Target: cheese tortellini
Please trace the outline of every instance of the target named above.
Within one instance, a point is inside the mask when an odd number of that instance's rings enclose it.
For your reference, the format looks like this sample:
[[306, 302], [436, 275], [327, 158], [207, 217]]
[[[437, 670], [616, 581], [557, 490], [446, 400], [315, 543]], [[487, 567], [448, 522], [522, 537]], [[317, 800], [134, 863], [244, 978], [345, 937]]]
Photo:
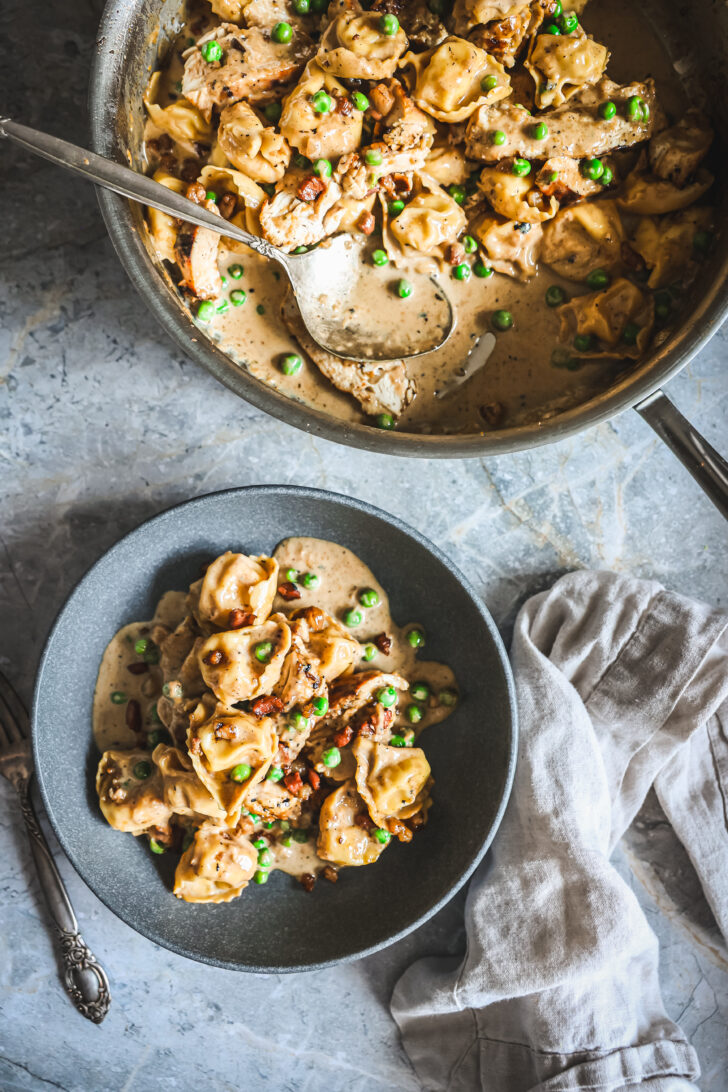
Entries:
[[423, 750], [419, 748], [398, 748], [363, 738], [357, 740], [352, 749], [356, 760], [356, 785], [360, 795], [367, 805], [371, 819], [379, 826], [386, 824], [388, 818], [403, 819], [409, 818], [425, 807], [431, 771]]
[[310, 159], [336, 157], [356, 150], [361, 142], [363, 118], [362, 112], [356, 109], [346, 114], [332, 109], [317, 112], [313, 98], [321, 91], [334, 100], [346, 98], [346, 88], [332, 75], [324, 71], [314, 60], [307, 65], [299, 83], [284, 100], [279, 125], [280, 131], [291, 146]]
[[419, 269], [435, 268], [444, 259], [446, 248], [455, 242], [465, 227], [467, 220], [462, 207], [441, 187], [423, 172], [415, 176], [413, 194], [403, 210], [393, 218], [385, 212], [385, 223], [384, 242], [389, 258], [396, 264], [405, 260], [412, 261]]
[[507, 219], [528, 224], [540, 223], [554, 217], [559, 207], [557, 200], [553, 197], [548, 198], [526, 177], [522, 177], [501, 170], [497, 167], [484, 167], [480, 175], [478, 185], [495, 211]]
[[277, 740], [272, 721], [267, 717], [260, 718], [237, 710], [218, 707], [211, 718], [189, 732], [187, 742], [192, 765], [199, 779], [229, 818], [238, 814], [248, 793], [268, 772], [277, 748]]
[[617, 265], [621, 260], [624, 231], [616, 203], [610, 199], [599, 202], [577, 204], [564, 209], [545, 227], [540, 259], [562, 277], [582, 283], [591, 271], [599, 268], [610, 269]]
[[171, 815], [171, 810], [164, 798], [162, 777], [150, 760], [148, 752], [141, 750], [124, 751], [110, 750], [103, 754], [97, 769], [96, 786], [101, 810], [108, 823], [115, 829], [137, 835], [147, 831], [165, 827]]
[[317, 851], [321, 858], [339, 865], [360, 866], [374, 863], [384, 850], [386, 843], [377, 839], [368, 828], [357, 823], [357, 817], [365, 813], [366, 807], [356, 788], [354, 780], [348, 780], [328, 796], [321, 807]]
[[409, 53], [402, 60], [411, 95], [416, 105], [439, 121], [453, 123], [465, 120], [481, 106], [495, 102], [510, 94], [510, 80], [503, 67], [486, 52], [465, 39], [451, 36], [427, 52], [419, 54]]
[[576, 335], [587, 335], [605, 347], [602, 351], [604, 355], [614, 355], [615, 350], [619, 349], [619, 355], [637, 357], [645, 349], [654, 321], [654, 302], [652, 297], [625, 278], [618, 278], [605, 290], [574, 298], [559, 308], [562, 341], [571, 343]]
[[578, 32], [569, 35], [539, 34], [535, 38], [525, 66], [532, 76], [536, 87], [536, 104], [539, 110], [560, 105], [586, 85], [596, 83], [604, 73], [609, 56], [607, 48], [588, 37], [579, 27]]
[[407, 38], [400, 25], [392, 36], [381, 30], [381, 16], [379, 12], [359, 12], [355, 10], [345, 10], [330, 22], [323, 36], [316, 60], [322, 70], [334, 76], [352, 79], [384, 79], [393, 75], [407, 47]]
[[196, 831], [192, 843], [181, 857], [175, 873], [174, 893], [178, 898], [191, 903], [216, 903], [227, 902], [239, 896], [255, 874], [257, 866], [257, 852], [245, 834], [220, 826], [208, 820]]
[[218, 146], [233, 166], [256, 182], [274, 183], [284, 176], [291, 157], [291, 152], [285, 137], [273, 127], [265, 127], [251, 106], [244, 102], [238, 102], [221, 110], [217, 136]]
[[[222, 629], [238, 628], [243, 624], [248, 626], [264, 622], [270, 613], [277, 590], [278, 578], [278, 565], [274, 558], [248, 556], [244, 554], [227, 551], [209, 565], [202, 580], [193, 585], [191, 592], [191, 605], [195, 617], [200, 624]], [[230, 625], [231, 615], [242, 612], [243, 617], [234, 626]]]
[[276, 615], [261, 624], [215, 634], [203, 642], [197, 651], [198, 661], [204, 681], [221, 703], [230, 704], [251, 699], [270, 692], [278, 680], [287, 654], [291, 645], [291, 629], [282, 616]]
[[211, 132], [210, 124], [195, 105], [182, 97], [163, 108], [153, 102], [158, 93], [161, 73], [156, 71], [151, 78], [144, 99], [144, 104], [151, 121], [161, 131], [176, 141], [189, 146], [194, 142], [209, 140]]

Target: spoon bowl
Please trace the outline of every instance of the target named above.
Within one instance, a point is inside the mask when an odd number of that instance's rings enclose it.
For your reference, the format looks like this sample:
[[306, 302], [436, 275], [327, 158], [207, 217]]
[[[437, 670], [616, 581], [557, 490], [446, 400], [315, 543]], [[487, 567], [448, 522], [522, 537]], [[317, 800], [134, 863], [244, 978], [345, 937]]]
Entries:
[[[374, 246], [366, 236], [362, 242], [350, 235], [339, 235], [302, 254], [287, 254], [260, 237], [250, 234], [213, 212], [126, 166], [6, 118], [0, 118], [0, 135], [99, 186], [193, 224], [242, 243], [283, 267], [290, 281], [304, 324], [313, 340], [323, 349], [334, 355], [362, 362], [374, 362], [422, 355], [442, 345], [453, 330], [454, 314], [449, 300], [435, 279], [418, 273], [407, 281], [394, 281], [391, 274], [367, 259]], [[411, 298], [416, 311], [408, 311], [408, 321], [403, 322], [402, 304]], [[418, 321], [410, 321], [414, 312]]]

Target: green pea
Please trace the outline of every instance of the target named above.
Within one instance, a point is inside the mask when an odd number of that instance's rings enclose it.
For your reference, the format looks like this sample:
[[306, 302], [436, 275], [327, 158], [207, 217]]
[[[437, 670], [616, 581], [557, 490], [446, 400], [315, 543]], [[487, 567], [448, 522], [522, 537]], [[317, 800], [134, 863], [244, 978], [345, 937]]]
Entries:
[[144, 780], [148, 779], [152, 772], [152, 765], [147, 761], [143, 760], [135, 764], [132, 771], [134, 777], [138, 780]]
[[379, 28], [381, 32], [390, 37], [396, 35], [400, 26], [399, 21], [395, 15], [391, 14], [383, 14], [379, 21]]
[[256, 313], [260, 315], [266, 314], [265, 313], [265, 306], [262, 304], [258, 304], [256, 307]]
[[494, 311], [491, 320], [492, 325], [498, 330], [504, 332], [512, 328], [514, 322], [513, 317], [511, 312], [504, 309]]
[[391, 835], [388, 831], [383, 828], [378, 828], [373, 831], [373, 837], [379, 842], [383, 844], [388, 844], [391, 839]]
[[555, 36], [560, 36], [561, 32], [560, 28], [554, 23], [550, 23], [545, 26], [543, 33], [549, 34]]
[[506, 143], [506, 136], [505, 132], [499, 129], [491, 131], [490, 140], [493, 145], [500, 146]]
[[291, 835], [289, 835], [281, 839], [281, 845], [287, 848], [292, 845], [293, 839]]
[[273, 767], [269, 770], [266, 779], [275, 783], [280, 781], [283, 777], [283, 771], [281, 768]]
[[322, 759], [324, 765], [329, 768], [333, 768], [339, 765], [341, 761], [341, 753], [337, 747], [332, 747], [323, 752]]
[[217, 195], [215, 191], [207, 190], [205, 196], [206, 200], [214, 202], [217, 202]]
[[252, 773], [252, 769], [250, 765], [246, 763], [240, 763], [232, 768], [229, 773], [229, 779], [236, 782], [241, 783], [249, 779]]
[[309, 725], [309, 720], [301, 711], [295, 711], [289, 716], [288, 723], [293, 730], [298, 731], [306, 730]]
[[313, 166], [313, 171], [316, 176], [323, 178], [330, 178], [332, 174], [332, 166], [330, 160], [323, 158], [314, 161]]
[[622, 334], [622, 339], [626, 344], [635, 345], [641, 329], [641, 326], [631, 322], [626, 324]]
[[253, 840], [252, 843], [253, 847], [259, 850], [267, 849], [268, 843], [264, 837], [260, 836]]
[[386, 251], [379, 249], [375, 249], [372, 254], [372, 263], [378, 266], [383, 266], [387, 264], [389, 260]]
[[655, 309], [655, 314], [657, 318], [663, 321], [669, 317], [671, 312], [671, 303], [667, 302], [657, 302], [657, 298], [656, 296]]
[[419, 723], [422, 719], [424, 714], [422, 708], [418, 705], [413, 703], [407, 706], [406, 714], [410, 723], [415, 724]]
[[229, 306], [227, 300], [223, 300], [222, 302], [217, 305], [216, 310], [217, 313], [224, 313], [228, 310]]
[[605, 120], [610, 120], [615, 117], [617, 110], [615, 103], [610, 100], [601, 103], [598, 108], [598, 112], [600, 117]]
[[293, 4], [296, 14], [305, 15], [309, 13], [310, 7], [310, 0], [293, 0]]
[[133, 647], [136, 654], [141, 656], [145, 653], [150, 646], [150, 642], [148, 638], [143, 637], [136, 640]]
[[307, 842], [309, 838], [309, 834], [308, 829], [301, 828], [294, 830], [293, 835], [294, 841], [300, 844]]
[[404, 201], [398, 199], [389, 203], [388, 208], [388, 212], [391, 217], [394, 217], [404, 210], [405, 206]]
[[611, 282], [611, 278], [608, 272], [601, 267], [590, 272], [586, 278], [586, 284], [594, 290], [600, 290], [608, 287]]
[[376, 699], [384, 708], [390, 708], [396, 704], [397, 700], [397, 693], [396, 688], [389, 686], [377, 690]]
[[330, 112], [332, 110], [333, 104], [331, 97], [324, 91], [320, 90], [313, 95], [312, 100], [312, 104], [316, 112], [321, 114]]
[[204, 60], [208, 63], [212, 63], [220, 61], [223, 55], [223, 51], [221, 45], [216, 41], [207, 41], [201, 48], [201, 53]]
[[215, 304], [209, 300], [204, 300], [199, 303], [197, 310], [197, 318], [203, 322], [209, 322], [213, 317], [215, 313]]
[[248, 812], [250, 818], [255, 822], [257, 822], [260, 818], [260, 816], [252, 811]]
[[563, 9], [562, 5], [561, 0], [557, 0], [554, 4], [551, 13], [552, 18], [558, 18], [562, 15]]
[[397, 284], [396, 289], [397, 295], [402, 299], [408, 298], [412, 295], [413, 287], [410, 282], [402, 278]]
[[702, 255], [707, 254], [710, 250], [712, 246], [714, 237], [712, 232], [705, 230], [699, 230], [693, 237], [692, 244], [693, 250]]
[[645, 122], [649, 119], [649, 108], [642, 98], [638, 96], [632, 96], [627, 102], [627, 115], [630, 120]]
[[152, 722], [157, 724], [161, 723], [157, 707], [157, 703], [155, 702], [150, 706], [149, 713], [149, 717]]
[[243, 276], [244, 272], [244, 267], [240, 264], [236, 263], [228, 267], [228, 274], [235, 279], [239, 279]]
[[592, 340], [592, 336], [588, 334], [577, 334], [574, 338], [574, 347], [579, 352], [588, 352], [592, 347], [593, 342]]
[[532, 135], [535, 140], [542, 141], [548, 136], [548, 126], [543, 122], [539, 122], [532, 128]]
[[158, 840], [154, 838], [149, 838], [149, 846], [152, 852], [159, 855], [163, 854], [165, 851], [165, 846], [161, 844]]
[[170, 739], [169, 733], [163, 729], [156, 729], [148, 734], [147, 741], [148, 745], [153, 748], [162, 743], [168, 743]]
[[261, 189], [271, 198], [275, 193], [276, 188], [274, 183], [261, 182], [259, 184]]
[[302, 169], [309, 169], [311, 166], [311, 160], [299, 152], [296, 152], [293, 157], [293, 165]]
[[367, 662], [371, 661], [377, 654], [377, 648], [372, 644], [366, 644], [363, 649], [362, 659]]
[[511, 170], [514, 175], [521, 177], [527, 176], [531, 171], [531, 165], [528, 160], [521, 158], [516, 158], [512, 165]]
[[498, 78], [494, 75], [490, 75], [481, 79], [481, 89], [487, 94], [498, 86]]
[[457, 204], [462, 205], [465, 200], [467, 195], [465, 190], [461, 185], [455, 184], [448, 185], [448, 192], [451, 197]]
[[612, 183], [613, 179], [613, 171], [608, 165], [604, 165], [603, 172], [599, 180], [602, 185], [606, 187]]
[[300, 370], [302, 366], [302, 358], [296, 354], [286, 354], [281, 361], [281, 371], [286, 375], [291, 376], [297, 374]]
[[473, 265], [473, 271], [476, 276], [480, 278], [487, 278], [493, 275], [493, 270], [489, 267], [485, 265], [485, 263], [479, 260]]
[[414, 627], [407, 634], [407, 640], [411, 647], [416, 648], [424, 646], [425, 642], [425, 635], [422, 629]]
[[371, 166], [376, 166], [381, 164], [383, 159], [382, 152], [379, 150], [374, 148], [370, 148], [365, 151], [364, 156], [366, 163]]
[[471, 269], [469, 263], [460, 263], [453, 268], [452, 275], [456, 280], [465, 281], [469, 279], [471, 275]]
[[363, 619], [362, 613], [354, 608], [349, 608], [344, 614], [344, 621], [346, 625], [352, 628], [360, 625]]
[[419, 681], [412, 684], [410, 688], [410, 693], [417, 701], [422, 702], [427, 700], [430, 695], [430, 687], [425, 681]]
[[111, 700], [113, 704], [123, 704], [127, 702], [128, 698], [125, 692], [121, 691], [115, 691], [111, 693]]
[[563, 304], [567, 298], [566, 293], [563, 288], [557, 285], [551, 285], [547, 290], [545, 296], [545, 300], [548, 307], [553, 308], [557, 307]]
[[313, 708], [316, 715], [322, 717], [328, 712], [329, 702], [327, 698], [323, 696], [315, 698], [313, 702]]
[[320, 578], [316, 573], [308, 572], [302, 575], [299, 582], [307, 589], [311, 589], [317, 587], [320, 582]]
[[403, 748], [407, 746], [407, 741], [405, 737], [397, 734], [392, 736], [389, 742], [390, 746]]
[[297, 583], [299, 576], [297, 570], [292, 568], [285, 569], [285, 580], [290, 583]]
[[329, 0], [310, 0], [310, 6], [312, 11], [316, 14], [321, 14], [327, 10]]
[[269, 871], [259, 870], [254, 874], [253, 881], [257, 884], [264, 884], [268, 882], [269, 876]]
[[261, 868], [269, 868], [273, 861], [273, 857], [269, 850], [265, 849], [259, 852], [258, 857], [258, 863]]
[[361, 591], [358, 598], [361, 605], [367, 608], [371, 608], [376, 606], [380, 603], [380, 598], [376, 590], [372, 588], [368, 588]]
[[355, 109], [361, 112], [365, 112], [369, 108], [370, 104], [368, 97], [363, 93], [359, 91], [355, 91], [352, 95], [352, 99]]
[[578, 18], [576, 14], [572, 12], [562, 14], [559, 19], [559, 25], [563, 34], [567, 35], [572, 33], [578, 28]]
[[395, 421], [392, 415], [387, 413], [380, 413], [375, 418], [376, 427], [386, 430], [393, 430], [395, 427]]
[[254, 654], [257, 660], [262, 663], [266, 663], [269, 659], [272, 653], [273, 645], [271, 641], [258, 642], [253, 648]]
[[271, 36], [274, 41], [278, 43], [283, 44], [290, 42], [293, 35], [293, 31], [291, 25], [284, 21], [282, 21], [275, 24], [271, 32]]
[[472, 236], [467, 234], [462, 237], [461, 241], [466, 253], [474, 253], [477, 249], [478, 244]]
[[448, 707], [451, 707], [455, 705], [458, 699], [457, 692], [451, 688], [444, 688], [439, 692], [438, 697], [439, 703]]
[[230, 299], [234, 306], [241, 306], [247, 301], [247, 293], [242, 289], [233, 289], [230, 294]]
[[586, 178], [596, 181], [601, 177], [604, 171], [604, 166], [601, 160], [597, 158], [582, 160], [580, 167], [581, 174]]

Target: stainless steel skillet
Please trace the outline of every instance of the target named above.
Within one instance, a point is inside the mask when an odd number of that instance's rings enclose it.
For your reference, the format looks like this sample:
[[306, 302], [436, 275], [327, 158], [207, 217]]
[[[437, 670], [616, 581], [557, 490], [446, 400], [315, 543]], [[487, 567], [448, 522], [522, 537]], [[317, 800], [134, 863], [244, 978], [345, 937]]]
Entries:
[[[661, 387], [699, 352], [728, 314], [728, 231], [722, 230], [681, 326], [630, 373], [622, 376], [606, 391], [543, 422], [473, 435], [432, 436], [383, 431], [366, 425], [346, 422], [287, 398], [247, 372], [200, 334], [148, 242], [140, 209], [111, 193], [99, 193], [102, 212], [114, 245], [131, 278], [161, 324], [188, 355], [245, 400], [289, 424], [340, 443], [392, 455], [427, 457], [478, 457], [530, 448], [567, 437], [603, 421], [634, 406], [676, 453], [721, 511], [728, 517], [728, 465], [699, 435], [662, 393]], [[102, 19], [91, 76], [90, 103], [93, 149], [140, 169], [143, 123], [142, 96], [163, 37], [175, 33], [181, 0], [108, 0]], [[680, 72], [692, 82], [691, 92], [708, 102], [723, 147], [728, 146], [728, 100], [725, 94], [728, 71], [728, 6], [709, 0], [694, 0], [688, 5], [676, 5], [673, 0], [645, 0], [648, 11]], [[722, 224], [728, 218], [723, 197]]]

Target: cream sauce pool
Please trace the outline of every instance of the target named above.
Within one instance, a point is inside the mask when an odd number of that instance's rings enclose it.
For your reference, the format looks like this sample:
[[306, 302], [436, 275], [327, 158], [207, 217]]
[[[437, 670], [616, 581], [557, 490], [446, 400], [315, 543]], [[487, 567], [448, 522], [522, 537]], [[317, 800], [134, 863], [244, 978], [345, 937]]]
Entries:
[[[433, 697], [444, 690], [457, 694], [455, 674], [448, 665], [422, 659], [406, 636], [414, 628], [424, 629], [417, 618], [408, 619], [398, 626], [391, 615], [388, 595], [368, 566], [349, 549], [329, 541], [306, 537], [284, 539], [274, 552], [282, 574], [289, 568], [318, 575], [318, 587], [307, 589], [299, 584], [301, 598], [288, 603], [277, 595], [272, 612], [290, 613], [294, 609], [316, 605], [339, 620], [351, 608], [359, 609], [363, 622], [349, 631], [363, 646], [383, 632], [393, 639], [388, 655], [376, 649], [374, 657], [359, 667], [403, 675], [411, 683], [421, 681], [427, 683], [433, 696], [422, 707], [425, 713], [419, 725], [411, 726], [401, 711], [395, 723], [418, 734], [425, 728], [440, 723], [453, 709]], [[133, 648], [140, 639], [149, 639], [157, 625], [172, 631], [186, 616], [186, 591], [168, 591], [163, 595], [150, 621], [129, 623], [116, 633], [105, 650], [98, 674], [93, 703], [93, 737], [99, 750], [138, 748], [140, 735], [128, 725], [129, 702], [138, 703], [142, 734], [164, 727], [154, 714], [164, 681], [159, 665], [150, 662], [140, 675], [130, 671], [128, 666], [146, 662]], [[272, 867], [297, 876], [322, 868], [328, 863], [317, 856], [314, 837], [303, 843], [294, 842], [288, 847], [271, 838]], [[363, 589], [375, 589], [380, 603], [364, 610], [357, 599]], [[267, 830], [261, 825], [256, 829], [266, 836]], [[433, 799], [437, 807], [436, 785]]]
[[[561, 284], [572, 296], [582, 291], [579, 285], [562, 280], [542, 265], [538, 275], [525, 284], [501, 274], [460, 283], [445, 273], [441, 280], [456, 310], [456, 330], [442, 349], [407, 362], [408, 373], [417, 383], [417, 396], [399, 419], [398, 429], [403, 432], [476, 434], [488, 429], [482, 408], [498, 403], [503, 409], [504, 427], [540, 421], [575, 405], [608, 388], [631, 365], [620, 362], [588, 361], [577, 372], [553, 367], [550, 357], [558, 342], [559, 316], [545, 305], [545, 294], [549, 284]], [[202, 332], [213, 339], [240, 367], [290, 397], [345, 420], [371, 423], [352, 397], [337, 391], [308, 358], [296, 376], [285, 376], [280, 369], [281, 356], [301, 350], [280, 319], [280, 304], [285, 285], [285, 274], [250, 250], [228, 251], [221, 247], [218, 266], [225, 277], [231, 264], [242, 264], [245, 274], [238, 280], [228, 279], [224, 299], [237, 287], [247, 292], [246, 303], [215, 315], [210, 324], [199, 323]], [[684, 92], [663, 45], [644, 14], [629, 0], [590, 0], [583, 18], [587, 32], [610, 49], [609, 76], [622, 83], [654, 76], [661, 104], [670, 112], [679, 113], [686, 107]], [[490, 317], [495, 309], [507, 309], [514, 315], [514, 328], [496, 335], [495, 346], [485, 365], [457, 387], [452, 383], [461, 377], [468, 353], [480, 335], [491, 330]], [[400, 301], [402, 321], [416, 321], [417, 301], [414, 297]], [[164, 82], [168, 91], [180, 77], [180, 69], [177, 61]], [[408, 271], [404, 267], [390, 267], [393, 283]]]

